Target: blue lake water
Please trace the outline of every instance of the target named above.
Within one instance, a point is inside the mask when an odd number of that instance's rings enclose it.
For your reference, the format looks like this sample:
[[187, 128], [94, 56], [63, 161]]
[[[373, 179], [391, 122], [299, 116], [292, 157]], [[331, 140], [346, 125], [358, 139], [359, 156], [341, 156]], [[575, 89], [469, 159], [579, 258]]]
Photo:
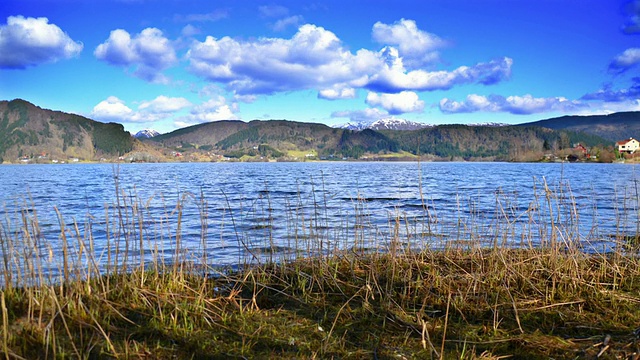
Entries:
[[[551, 241], [578, 242], [589, 251], [607, 250], [615, 246], [613, 236], [621, 234], [636, 235], [638, 224], [637, 166], [620, 164], [442, 163], [344, 162], [315, 163], [206, 163], [19, 165], [0, 166], [0, 232], [5, 245], [10, 241], [14, 252], [21, 246], [38, 248], [36, 256], [55, 263], [61, 255], [64, 239], [81, 256], [91, 250], [95, 263], [106, 264], [110, 249], [117, 246], [131, 256], [128, 261], [172, 261], [186, 253], [184, 261], [205, 262], [209, 265], [228, 265], [351, 248], [384, 249], [394, 240], [413, 249], [449, 246], [467, 241], [490, 246], [537, 246]], [[29, 228], [28, 235], [20, 229]]]

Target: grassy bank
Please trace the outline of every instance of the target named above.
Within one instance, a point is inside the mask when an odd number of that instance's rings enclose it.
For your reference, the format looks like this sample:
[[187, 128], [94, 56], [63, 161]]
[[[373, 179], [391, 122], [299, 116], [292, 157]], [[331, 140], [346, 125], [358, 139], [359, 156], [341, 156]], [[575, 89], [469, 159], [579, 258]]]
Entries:
[[184, 264], [153, 270], [135, 269], [128, 273], [46, 286], [10, 288], [0, 292], [0, 304], [2, 309], [1, 350], [6, 358], [249, 358], [253, 357], [322, 358], [497, 358], [505, 356], [547, 359], [591, 358], [616, 359], [638, 358], [640, 315], [640, 259], [626, 254], [588, 255], [575, 249], [547, 249], [518, 250], [488, 249], [447, 250], [410, 253], [403, 252], [363, 255], [350, 252], [257, 267], [214, 277], [201, 276]]

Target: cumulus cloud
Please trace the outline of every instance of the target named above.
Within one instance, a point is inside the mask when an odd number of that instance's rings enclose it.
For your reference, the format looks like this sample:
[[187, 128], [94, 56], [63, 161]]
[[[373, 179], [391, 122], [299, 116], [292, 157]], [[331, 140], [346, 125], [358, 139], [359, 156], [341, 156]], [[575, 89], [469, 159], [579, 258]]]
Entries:
[[72, 39], [57, 26], [49, 23], [47, 18], [43, 17], [37, 18], [18, 16], [8, 16], [6, 25], [0, 26], [0, 69], [23, 69], [45, 63], [55, 62], [64, 59], [68, 59], [78, 55], [83, 50], [83, 44]]
[[238, 108], [236, 103], [227, 104], [226, 99], [222, 96], [217, 96], [201, 104], [196, 106], [191, 110], [189, 115], [178, 118], [175, 122], [176, 127], [184, 127], [202, 123], [224, 120], [236, 120], [240, 119], [238, 115], [236, 115]]
[[483, 111], [488, 112], [506, 112], [514, 114], [529, 114], [555, 111], [574, 112], [589, 106], [578, 101], [572, 101], [562, 97], [536, 98], [529, 94], [522, 96], [511, 96], [505, 97], [498, 95], [485, 96], [473, 94], [467, 96], [466, 100], [462, 101], [455, 101], [450, 99], [444, 98], [439, 103], [440, 110], [445, 113], [466, 113]]
[[353, 57], [349, 52], [343, 49], [340, 40], [331, 32], [321, 27], [306, 24], [300, 27], [297, 33], [290, 39], [262, 38], [255, 41], [243, 42], [227, 37], [219, 39], [208, 36], [204, 42], [197, 42], [192, 46], [187, 55], [190, 60], [190, 68], [193, 73], [212, 81], [226, 83], [228, 89], [240, 94], [269, 94], [281, 91], [289, 91], [314, 88], [327, 88], [339, 83], [351, 80], [352, 65], [344, 62], [345, 58]]
[[91, 113], [91, 117], [101, 121], [110, 122], [131, 123], [135, 122], [139, 123], [152, 122], [172, 117], [179, 111], [189, 107], [193, 104], [184, 98], [174, 98], [161, 95], [150, 101], [145, 101], [141, 102], [136, 111], [127, 106], [124, 101], [114, 96], [111, 96], [96, 105]]
[[106, 122], [129, 122], [134, 112], [132, 109], [125, 105], [125, 102], [114, 96], [111, 96], [96, 105], [91, 113], [91, 117]]
[[609, 71], [616, 73], [620, 73], [624, 72], [640, 63], [640, 48], [629, 48], [619, 55], [614, 58], [609, 65]]
[[363, 110], [349, 111], [337, 111], [332, 113], [331, 116], [333, 118], [349, 118], [350, 122], [361, 123], [367, 123], [376, 121], [388, 117], [389, 115], [388, 113], [377, 108], [368, 108]]
[[[461, 66], [451, 71], [407, 70], [398, 49], [388, 45], [378, 52], [362, 49], [353, 53], [344, 47], [340, 39], [332, 32], [314, 25], [307, 24], [300, 27], [291, 39], [275, 38], [261, 38], [249, 41], [240, 41], [229, 37], [217, 38], [208, 36], [204, 42], [195, 42], [188, 51], [191, 72], [212, 82], [224, 83], [229, 90], [241, 95], [271, 94], [277, 92], [310, 89], [320, 89], [319, 98], [339, 98], [340, 94], [325, 89], [363, 88], [382, 93], [398, 93], [404, 91], [426, 91], [448, 89], [456, 85], [474, 83], [489, 85], [508, 79], [511, 72], [512, 59], [506, 57], [470, 66]], [[402, 45], [411, 51], [418, 46]], [[422, 49], [430, 49], [423, 44]]]
[[318, 98], [330, 100], [345, 99], [352, 99], [356, 97], [356, 90], [353, 88], [336, 87], [328, 89], [323, 89], [318, 92]]
[[126, 31], [121, 29], [117, 29], [111, 32], [109, 38], [95, 49], [94, 54], [98, 59], [103, 60], [112, 65], [119, 66], [127, 68], [131, 67], [135, 68], [133, 75], [147, 81], [157, 83], [168, 83], [169, 79], [161, 73], [162, 71], [177, 63], [177, 59], [175, 51], [172, 44], [163, 34], [159, 29], [153, 28], [147, 28], [133, 37]]
[[378, 22], [373, 26], [372, 35], [373, 39], [381, 44], [397, 46], [400, 56], [403, 57], [405, 65], [411, 68], [416, 68], [432, 62], [438, 58], [438, 53], [436, 50], [443, 47], [446, 43], [436, 35], [418, 29], [415, 21], [411, 20], [402, 19], [391, 25]]
[[425, 105], [424, 101], [420, 100], [417, 94], [411, 91], [403, 91], [396, 94], [377, 94], [373, 92], [369, 92], [366, 99], [367, 104], [374, 107], [381, 107], [386, 110], [390, 114], [395, 115], [412, 112], [422, 112]]

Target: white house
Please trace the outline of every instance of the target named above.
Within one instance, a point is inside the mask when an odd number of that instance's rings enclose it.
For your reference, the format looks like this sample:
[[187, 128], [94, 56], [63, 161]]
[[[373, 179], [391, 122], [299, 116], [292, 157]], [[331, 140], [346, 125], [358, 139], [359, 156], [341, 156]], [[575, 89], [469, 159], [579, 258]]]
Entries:
[[635, 152], [639, 147], [640, 149], [640, 142], [637, 140], [633, 138], [629, 138], [629, 139], [616, 142], [616, 144], [620, 153], [627, 153], [631, 154]]

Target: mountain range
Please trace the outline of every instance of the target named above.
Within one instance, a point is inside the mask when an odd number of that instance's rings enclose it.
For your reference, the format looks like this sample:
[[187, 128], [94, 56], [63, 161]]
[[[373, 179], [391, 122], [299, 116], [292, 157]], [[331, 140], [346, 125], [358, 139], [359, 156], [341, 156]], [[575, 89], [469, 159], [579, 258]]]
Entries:
[[416, 122], [398, 118], [384, 118], [373, 122], [367, 121], [346, 123], [333, 126], [334, 127], [343, 129], [360, 131], [365, 129], [378, 130], [400, 130], [404, 131], [409, 130], [416, 130], [433, 126], [429, 124], [418, 122]]
[[418, 156], [442, 159], [529, 161], [538, 160], [546, 153], [566, 154], [576, 142], [601, 150], [612, 152], [614, 141], [640, 135], [640, 113], [632, 112], [593, 116], [568, 116], [516, 125], [508, 125], [496, 123], [469, 125], [432, 125], [393, 118], [384, 119], [364, 125], [353, 124], [338, 128], [316, 123], [308, 123], [285, 120], [254, 121], [246, 122], [235, 120], [211, 122], [183, 128], [166, 134], [160, 134], [152, 130], [142, 130], [132, 137], [121, 124], [98, 122], [79, 115], [43, 109], [23, 100], [0, 101], [0, 160], [14, 162], [26, 159], [80, 158], [86, 160], [112, 160], [122, 156], [132, 160], [149, 161], [162, 161], [188, 155], [190, 160], [209, 161], [224, 158], [247, 160], [302, 160], [311, 158], [328, 159], [354, 158], [407, 159]]

